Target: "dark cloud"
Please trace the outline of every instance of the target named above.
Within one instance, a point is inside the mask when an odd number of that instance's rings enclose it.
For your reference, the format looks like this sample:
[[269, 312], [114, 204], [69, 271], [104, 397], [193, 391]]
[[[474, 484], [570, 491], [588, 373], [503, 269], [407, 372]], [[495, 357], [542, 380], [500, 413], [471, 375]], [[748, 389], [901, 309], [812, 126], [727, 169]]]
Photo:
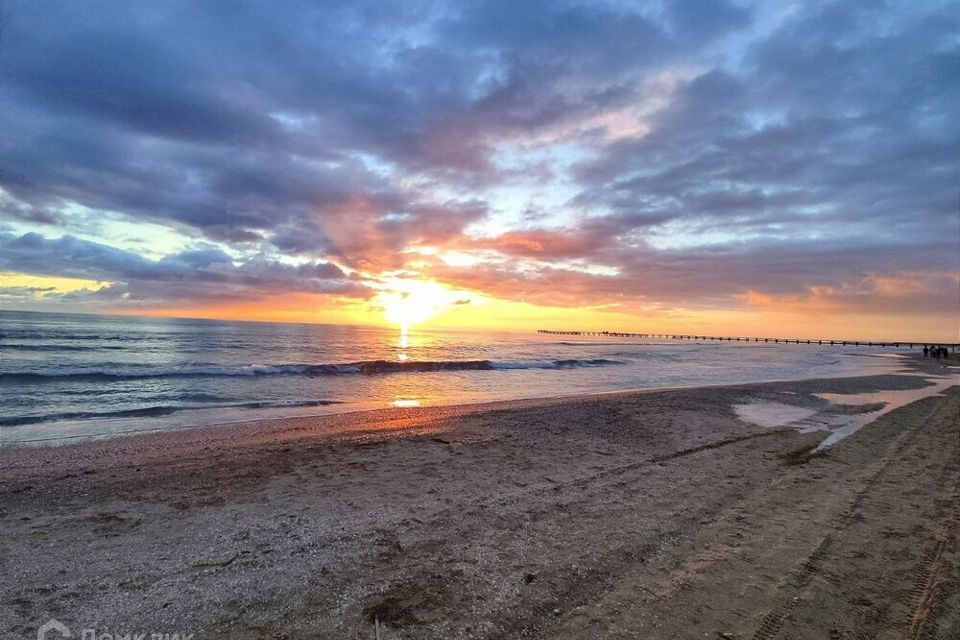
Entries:
[[18, 286], [4, 286], [0, 291], [0, 301], [15, 303], [32, 303], [40, 299], [54, 295], [56, 291], [56, 287], [40, 287]]
[[0, 220], [10, 221], [17, 220], [42, 225], [58, 226], [64, 223], [64, 217], [58, 212], [42, 207], [33, 206], [7, 198], [0, 196]]
[[[949, 270], [930, 272], [930, 255], [914, 249], [891, 245], [852, 249], [830, 242], [816, 249], [803, 244], [784, 243], [773, 247], [733, 250], [726, 247], [702, 247], [695, 250], [671, 251], [635, 250], [606, 256], [608, 264], [618, 265], [618, 273], [607, 275], [585, 271], [582, 264], [566, 261], [542, 261], [534, 269], [529, 262], [516, 261], [459, 268], [437, 265], [431, 272], [456, 285], [541, 305], [554, 306], [615, 305], [626, 311], [641, 314], [651, 305], [663, 305], [674, 308], [731, 308], [743, 303], [749, 293], [755, 294], [751, 300], [766, 300], [771, 308], [779, 301], [798, 301], [813, 298], [830, 299], [838, 306], [865, 314], [883, 312], [926, 313], [951, 319], [955, 314], [955, 297], [960, 278]], [[942, 251], [932, 259], [948, 261], [956, 252]]]
[[[100, 294], [161, 299], [163, 286], [182, 299], [272, 288], [362, 295], [365, 291], [326, 260], [369, 273], [418, 271], [424, 247], [476, 252], [482, 263], [462, 270], [435, 259], [430, 274], [500, 296], [567, 305], [660, 299], [691, 306], [742, 305], [746, 292], [803, 297], [816, 288], [821, 298], [866, 305], [879, 278], [915, 289], [921, 273], [941, 295], [957, 268], [956, 140], [960, 79], [954, 2], [907, 3], [860, 1], [799, 3], [681, 0], [659, 3], [592, 1], [471, 2], [415, 1], [292, 2], [42, 3], [8, 0], [0, 8], [4, 29], [3, 216], [6, 269], [120, 282]], [[154, 261], [68, 235], [55, 240], [22, 232], [57, 226], [56, 234], [79, 233], [81, 208], [170, 227], [210, 245]], [[195, 272], [196, 291], [184, 283]]]
[[751, 24], [751, 15], [747, 10], [724, 0], [675, 0], [668, 5], [669, 23], [678, 36], [695, 45], [723, 35], [733, 30], [745, 28]]
[[256, 298], [285, 293], [317, 293], [353, 297], [369, 296], [370, 291], [348, 276], [337, 266], [327, 263], [284, 264], [264, 257], [256, 257], [238, 262], [217, 247], [204, 247], [182, 251], [154, 261], [131, 252], [69, 236], [51, 240], [35, 233], [20, 235], [1, 233], [0, 238], [0, 271], [16, 271], [42, 275], [51, 275], [110, 283], [96, 294], [102, 299], [108, 298], [131, 303], [186, 302], [209, 304], [232, 300], [256, 302]]

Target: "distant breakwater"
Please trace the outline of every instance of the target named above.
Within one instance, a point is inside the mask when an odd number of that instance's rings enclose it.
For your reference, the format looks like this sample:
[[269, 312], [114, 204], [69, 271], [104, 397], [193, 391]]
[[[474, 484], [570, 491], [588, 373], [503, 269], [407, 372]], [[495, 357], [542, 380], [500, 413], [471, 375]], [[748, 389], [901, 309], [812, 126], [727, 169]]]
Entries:
[[955, 351], [960, 347], [960, 343], [945, 343], [933, 341], [924, 342], [910, 341], [879, 341], [857, 340], [816, 339], [769, 337], [721, 336], [657, 333], [645, 333], [597, 331], [554, 330], [538, 329], [537, 334], [569, 336], [586, 336], [681, 340], [741, 342], [786, 344], [797, 344], [820, 345], [910, 348], [921, 348], [926, 345], [938, 345]]

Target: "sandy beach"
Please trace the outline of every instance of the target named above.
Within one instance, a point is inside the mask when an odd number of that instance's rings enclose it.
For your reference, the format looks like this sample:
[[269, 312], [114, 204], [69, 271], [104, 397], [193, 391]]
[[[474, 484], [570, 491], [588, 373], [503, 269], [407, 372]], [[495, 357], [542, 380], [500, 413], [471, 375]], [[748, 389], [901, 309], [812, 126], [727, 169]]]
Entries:
[[960, 334], [956, 139], [960, 139], [957, 2], [694, 0], [621, 1], [397, 0], [174, 2], [0, 1], [4, 128], [0, 198], [0, 640], [960, 640]]
[[[78, 636], [87, 628], [99, 634], [177, 633], [198, 638], [461, 638], [890, 638], [960, 638], [960, 386], [945, 364], [918, 361], [913, 374], [654, 391], [455, 407], [400, 409], [146, 434], [50, 447], [6, 447], [1, 451], [0, 510], [3, 573], [0, 624], [5, 638], [34, 638], [38, 627], [54, 617]], [[824, 450], [818, 444], [856, 422], [863, 415], [863, 426]], [[745, 414], [772, 418], [767, 427], [744, 419]], [[818, 394], [856, 394], [849, 403]], [[893, 409], [876, 398], [900, 398]]]

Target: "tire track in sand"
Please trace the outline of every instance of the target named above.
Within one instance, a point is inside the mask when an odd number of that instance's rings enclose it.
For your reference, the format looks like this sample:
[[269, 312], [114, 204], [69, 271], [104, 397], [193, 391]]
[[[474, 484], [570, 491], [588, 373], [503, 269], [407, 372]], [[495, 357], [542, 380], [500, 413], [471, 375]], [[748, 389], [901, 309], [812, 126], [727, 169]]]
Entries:
[[[932, 414], [931, 418], [897, 437], [888, 449], [878, 467], [866, 480], [862, 488], [856, 491], [848, 506], [838, 518], [837, 523], [831, 533], [826, 534], [810, 553], [783, 582], [778, 593], [779, 604], [769, 610], [752, 636], [753, 640], [776, 640], [790, 615], [794, 612], [814, 578], [819, 572], [822, 561], [835, 543], [858, 517], [858, 508], [883, 478], [893, 463], [901, 459], [904, 451], [913, 444], [928, 424], [935, 423], [945, 413], [954, 411], [953, 402], [949, 401]], [[914, 585], [909, 628], [903, 637], [907, 640], [920, 640], [927, 637], [925, 633], [930, 621], [934, 620], [942, 602], [942, 588], [949, 579], [950, 564], [940, 561], [951, 542], [956, 545], [957, 518], [960, 501], [960, 474], [953, 472], [952, 476], [954, 489], [950, 498], [942, 503], [938, 510], [942, 513], [933, 537], [929, 542], [918, 567]], [[949, 458], [942, 471], [941, 476], [957, 465], [955, 459], [951, 465]], [[873, 637], [863, 633], [861, 637]]]

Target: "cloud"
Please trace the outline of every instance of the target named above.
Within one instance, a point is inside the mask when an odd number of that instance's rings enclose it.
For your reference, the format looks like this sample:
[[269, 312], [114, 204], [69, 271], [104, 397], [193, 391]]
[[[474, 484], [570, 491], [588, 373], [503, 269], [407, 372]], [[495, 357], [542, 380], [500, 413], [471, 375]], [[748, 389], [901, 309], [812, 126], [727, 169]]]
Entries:
[[[890, 278], [931, 298], [949, 294], [958, 252], [955, 148], [960, 81], [953, 3], [820, 2], [795, 4], [684, 0], [655, 3], [600, 1], [354, 2], [319, 7], [309, 2], [186, 3], [151, 6], [119, 1], [53, 5], [11, 0], [0, 6], [5, 38], [3, 225], [6, 269], [117, 282], [100, 294], [126, 301], [256, 296], [284, 290], [364, 297], [371, 293], [358, 282], [397, 273], [425, 275], [500, 297], [544, 304], [752, 308], [750, 300], [821, 300], [898, 312], [915, 304], [911, 296], [888, 296], [863, 284]], [[164, 226], [185, 240], [158, 261], [124, 251], [105, 221], [99, 243], [81, 239], [84, 221], [100, 215]], [[443, 260], [457, 251], [466, 261]]]
[[0, 289], [0, 300], [8, 302], [20, 303], [24, 302], [29, 303], [45, 297], [48, 297], [56, 292], [56, 287], [40, 287], [18, 286], [5, 286]]
[[667, 11], [670, 25], [676, 34], [685, 41], [694, 45], [722, 36], [732, 31], [748, 27], [752, 21], [751, 13], [740, 6], [721, 0], [675, 0], [668, 4]]
[[366, 297], [371, 291], [331, 263], [284, 264], [267, 258], [255, 257], [237, 263], [220, 249], [213, 247], [191, 249], [154, 261], [130, 252], [67, 235], [57, 239], [47, 239], [35, 232], [19, 236], [4, 232], [0, 236], [0, 271], [14, 271], [111, 283], [95, 292], [71, 292], [74, 297], [102, 303], [111, 301], [147, 305], [163, 302], [192, 302], [208, 304], [222, 301], [243, 300], [254, 303], [263, 298], [290, 293], [328, 294], [345, 297]]

